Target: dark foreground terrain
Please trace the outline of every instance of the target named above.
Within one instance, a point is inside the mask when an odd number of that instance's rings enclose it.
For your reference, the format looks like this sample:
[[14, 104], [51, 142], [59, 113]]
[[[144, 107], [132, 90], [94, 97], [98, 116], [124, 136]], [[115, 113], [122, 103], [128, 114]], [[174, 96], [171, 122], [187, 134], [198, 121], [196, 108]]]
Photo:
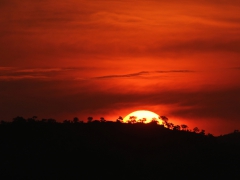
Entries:
[[190, 132], [167, 129], [161, 126], [148, 124], [130, 124], [112, 123], [108, 122], [106, 123], [73, 123], [69, 124], [59, 123], [32, 123], [14, 124], [12, 123], [0, 125], [0, 171], [1, 179], [90, 179], [104, 179], [108, 178], [117, 179], [215, 179], [223, 177], [227, 179], [239, 179], [240, 171], [240, 133], [234, 133], [219, 137], [207, 136]]

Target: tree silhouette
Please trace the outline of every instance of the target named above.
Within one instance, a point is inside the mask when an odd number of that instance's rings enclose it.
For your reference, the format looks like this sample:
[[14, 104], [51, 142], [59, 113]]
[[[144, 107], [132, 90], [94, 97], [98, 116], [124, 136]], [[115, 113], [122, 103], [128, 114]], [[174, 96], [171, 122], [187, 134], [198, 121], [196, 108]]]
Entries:
[[160, 115], [159, 120], [161, 120], [163, 125], [168, 128], [170, 127], [169, 123], [168, 122], [169, 119], [165, 116], [161, 116]]
[[235, 129], [233, 133], [239, 133], [239, 130], [237, 128], [236, 131]]
[[153, 117], [151, 120], [151, 122], [158, 122], [157, 118]]
[[49, 120], [45, 119], [42, 119], [41, 122], [43, 123], [45, 123]]
[[168, 123], [168, 128], [173, 130], [174, 126], [174, 124], [172, 123]]
[[27, 121], [27, 122], [31, 123], [35, 123], [37, 120], [37, 116], [33, 116], [32, 118], [28, 118]]
[[143, 119], [138, 119], [137, 122], [139, 123], [143, 123], [147, 121], [147, 119], [145, 118], [141, 118]]
[[116, 119], [116, 122], [123, 122], [123, 118], [124, 117], [120, 116]]
[[137, 117], [135, 116], [130, 116], [128, 122], [128, 123], [133, 124], [137, 122], [136, 118], [137, 120]]
[[209, 133], [206, 135], [209, 137], [214, 137], [213, 134]]
[[144, 123], [148, 120], [146, 118], [142, 118], [142, 122]]
[[78, 117], [74, 117], [73, 120], [74, 123], [79, 123], [79, 121]]
[[106, 122], [106, 121], [104, 117], [100, 117], [100, 122]]
[[22, 118], [24, 117], [16, 116], [18, 117], [13, 118], [13, 123], [18, 124], [26, 123], [26, 119]]
[[1, 124], [6, 124], [7, 122], [3, 120], [1, 120]]
[[186, 131], [188, 127], [187, 125], [183, 124], [181, 126], [182, 130], [185, 130]]
[[150, 124], [157, 125], [159, 121], [155, 118], [152, 118], [150, 122]]
[[66, 123], [70, 124], [72, 122], [69, 120], [64, 120], [63, 123], [68, 124]]
[[168, 121], [168, 118], [165, 116], [159, 116], [159, 120], [160, 119], [164, 121]]
[[194, 127], [196, 128], [193, 128], [193, 132], [198, 133], [200, 132], [198, 131], [200, 131], [198, 127]]
[[51, 118], [49, 118], [48, 120], [47, 118], [47, 123], [56, 123], [56, 120]]
[[205, 135], [205, 130], [202, 129], [199, 134]]
[[93, 119], [93, 117], [88, 117], [87, 120], [88, 118], [88, 123], [91, 123]]
[[180, 130], [182, 128], [178, 125], [175, 125], [173, 128], [173, 130]]

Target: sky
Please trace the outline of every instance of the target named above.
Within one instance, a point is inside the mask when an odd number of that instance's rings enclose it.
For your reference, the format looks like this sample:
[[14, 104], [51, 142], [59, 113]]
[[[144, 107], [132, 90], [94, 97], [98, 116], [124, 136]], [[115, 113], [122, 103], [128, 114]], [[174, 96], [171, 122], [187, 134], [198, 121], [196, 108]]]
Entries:
[[65, 0], [0, 0], [0, 119], [10, 121], [16, 116], [46, 118], [54, 118], [61, 122], [66, 119], [72, 119], [76, 116], [83, 120], [90, 116], [96, 119], [103, 117], [108, 120], [113, 120], [137, 110], [149, 110], [161, 115], [167, 116], [173, 124], [187, 124], [191, 130], [196, 126], [215, 135], [229, 133], [240, 127], [240, 0], [167, 0]]

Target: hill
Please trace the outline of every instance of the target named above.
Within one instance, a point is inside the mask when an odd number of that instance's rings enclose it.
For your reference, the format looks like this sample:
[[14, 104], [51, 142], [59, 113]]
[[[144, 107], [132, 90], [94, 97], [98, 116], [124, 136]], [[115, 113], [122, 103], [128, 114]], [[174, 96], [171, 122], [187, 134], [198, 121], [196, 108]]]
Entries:
[[10, 123], [0, 125], [1, 167], [1, 175], [10, 179], [57, 179], [61, 178], [68, 179], [89, 179], [94, 178], [103, 179], [108, 177], [122, 179], [160, 179], [165, 177], [172, 178], [200, 178], [237, 177], [239, 173], [240, 147], [240, 137], [238, 133], [228, 135], [219, 137], [207, 136], [191, 132], [174, 130], [170, 130], [162, 126], [151, 124], [128, 124], [105, 122], [107, 123], [42, 123]]

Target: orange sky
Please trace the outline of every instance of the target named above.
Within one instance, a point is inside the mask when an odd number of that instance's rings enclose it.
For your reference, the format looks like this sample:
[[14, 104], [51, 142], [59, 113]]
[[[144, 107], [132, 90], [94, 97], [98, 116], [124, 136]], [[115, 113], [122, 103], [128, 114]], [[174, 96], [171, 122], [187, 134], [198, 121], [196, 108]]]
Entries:
[[36, 115], [40, 118], [56, 118], [59, 122], [77, 116], [85, 121], [89, 115], [97, 119], [102, 115], [107, 119], [116, 119], [119, 115], [124, 116], [137, 109], [146, 109], [168, 117], [174, 123], [179, 124], [186, 123], [192, 128], [196, 126], [217, 135], [230, 132], [240, 127], [240, 0], [200, 0], [192, 1], [134, 0], [73, 0], [65, 1], [43, 0], [39, 1], [35, 0], [0, 0], [0, 119], [9, 120], [17, 115], [28, 117]]

